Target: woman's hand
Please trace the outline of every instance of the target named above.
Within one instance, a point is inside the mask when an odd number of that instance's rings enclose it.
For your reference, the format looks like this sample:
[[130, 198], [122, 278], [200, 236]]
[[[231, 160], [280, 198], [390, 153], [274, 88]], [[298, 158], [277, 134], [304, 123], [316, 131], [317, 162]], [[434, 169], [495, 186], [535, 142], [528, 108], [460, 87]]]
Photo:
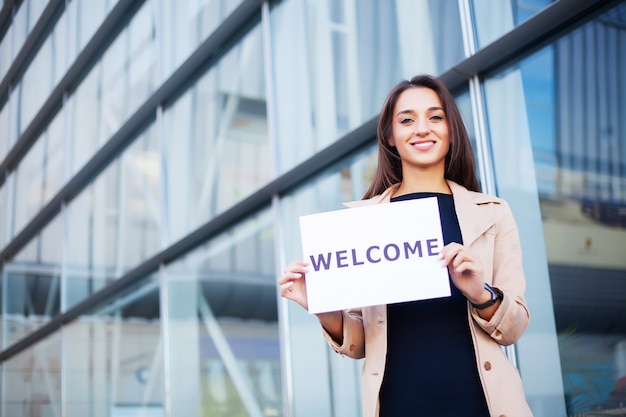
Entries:
[[[308, 311], [308, 303], [306, 287], [306, 274], [308, 271], [308, 263], [299, 260], [293, 262], [286, 267], [283, 274], [278, 280], [280, 287], [280, 296], [294, 301]], [[341, 345], [343, 338], [343, 313], [340, 311], [317, 313], [316, 315], [321, 324], [335, 341]]]
[[478, 258], [466, 247], [457, 243], [450, 243], [444, 247], [440, 255], [441, 259], [448, 268], [451, 278], [454, 284], [465, 296], [471, 303], [480, 304], [489, 300], [490, 296], [484, 287], [484, 277], [483, 268]]
[[292, 300], [301, 305], [304, 309], [308, 311], [308, 306], [306, 286], [306, 274], [308, 271], [308, 264], [300, 260], [291, 263], [286, 267], [282, 275], [278, 280], [278, 284], [280, 285], [280, 295], [285, 298]]

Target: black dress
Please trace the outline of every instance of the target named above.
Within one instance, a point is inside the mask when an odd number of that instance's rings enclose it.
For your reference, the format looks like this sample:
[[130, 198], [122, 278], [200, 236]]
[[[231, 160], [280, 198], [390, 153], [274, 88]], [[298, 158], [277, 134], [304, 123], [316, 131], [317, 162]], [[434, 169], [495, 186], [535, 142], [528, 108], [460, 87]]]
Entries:
[[[385, 372], [380, 392], [380, 417], [460, 417], [490, 417], [477, 368], [468, 319], [466, 299], [450, 280], [451, 297], [392, 304], [387, 306], [387, 355]], [[452, 242], [463, 243], [452, 195], [436, 193], [414, 193], [393, 198], [391, 202], [428, 197], [438, 197], [444, 244]]]

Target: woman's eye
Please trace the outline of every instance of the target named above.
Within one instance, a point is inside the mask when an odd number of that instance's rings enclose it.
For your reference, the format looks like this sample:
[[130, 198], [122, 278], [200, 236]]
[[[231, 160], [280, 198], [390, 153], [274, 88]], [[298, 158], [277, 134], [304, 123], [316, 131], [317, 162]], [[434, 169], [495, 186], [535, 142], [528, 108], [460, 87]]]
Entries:
[[407, 124], [412, 122], [412, 119], [408, 118], [405, 118], [400, 121], [401, 124]]
[[431, 118], [431, 119], [436, 120], [443, 120], [443, 116], [439, 115], [433, 115]]

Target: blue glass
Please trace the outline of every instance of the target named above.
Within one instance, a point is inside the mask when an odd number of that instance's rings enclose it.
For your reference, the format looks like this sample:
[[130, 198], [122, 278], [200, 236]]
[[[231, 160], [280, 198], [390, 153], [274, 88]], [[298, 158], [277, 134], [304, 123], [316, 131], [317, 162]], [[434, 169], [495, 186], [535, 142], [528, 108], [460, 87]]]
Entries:
[[477, 50], [484, 47], [547, 7], [556, 0], [519, 0], [503, 1], [481, 0], [470, 0], [473, 17], [474, 31], [476, 38]]
[[[626, 138], [623, 121], [626, 116], [624, 60], [626, 33], [623, 25], [615, 24], [626, 20], [626, 5], [622, 4], [515, 65], [486, 80], [485, 89], [498, 192], [509, 201], [518, 221], [527, 268], [527, 298], [533, 319], [518, 348], [522, 374], [525, 379], [528, 397], [535, 410], [550, 410], [547, 415], [565, 414], [580, 415], [599, 410], [611, 414], [621, 407], [619, 386], [626, 373], [626, 273], [624, 250], [626, 239], [624, 209], [626, 205]], [[552, 331], [558, 335], [557, 340], [549, 336]]]

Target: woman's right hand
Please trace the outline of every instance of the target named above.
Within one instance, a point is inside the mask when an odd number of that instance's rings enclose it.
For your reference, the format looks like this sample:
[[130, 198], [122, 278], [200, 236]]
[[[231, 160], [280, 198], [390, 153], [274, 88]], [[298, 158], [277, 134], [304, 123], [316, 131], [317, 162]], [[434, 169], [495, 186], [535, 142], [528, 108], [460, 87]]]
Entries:
[[280, 285], [280, 295], [283, 297], [294, 301], [308, 311], [308, 306], [306, 286], [306, 274], [308, 271], [308, 264], [300, 260], [296, 260], [288, 265], [281, 276], [278, 280], [278, 284]]

